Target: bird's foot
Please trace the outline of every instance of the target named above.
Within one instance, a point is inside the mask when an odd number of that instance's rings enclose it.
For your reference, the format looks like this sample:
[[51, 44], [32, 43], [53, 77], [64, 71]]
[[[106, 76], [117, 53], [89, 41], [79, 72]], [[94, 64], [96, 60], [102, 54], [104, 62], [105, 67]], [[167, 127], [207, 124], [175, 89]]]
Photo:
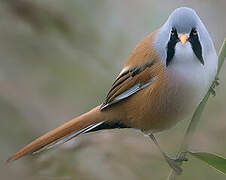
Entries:
[[212, 86], [210, 89], [210, 92], [213, 96], [214, 98], [216, 96], [216, 92], [214, 88]]
[[216, 93], [215, 89], [219, 84], [219, 78], [218, 77], [216, 78], [215, 79], [211, 87], [210, 86], [210, 91], [213, 96], [216, 96]]
[[167, 156], [165, 158], [170, 167], [179, 175], [181, 174], [183, 170], [180, 166], [181, 166], [182, 162], [187, 161], [188, 161], [188, 159], [184, 157], [180, 157], [175, 159], [173, 158], [171, 158]]

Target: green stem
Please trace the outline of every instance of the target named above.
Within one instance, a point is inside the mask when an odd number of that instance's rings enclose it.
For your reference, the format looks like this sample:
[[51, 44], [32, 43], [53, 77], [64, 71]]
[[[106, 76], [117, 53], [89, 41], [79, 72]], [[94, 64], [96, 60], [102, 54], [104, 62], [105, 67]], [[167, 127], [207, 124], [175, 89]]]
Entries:
[[[195, 130], [200, 119], [201, 115], [210, 96], [211, 92], [211, 88], [213, 88], [215, 87], [215, 83], [213, 82], [210, 89], [209, 90], [201, 102], [196, 110], [193, 115], [190, 123], [188, 127], [182, 142], [181, 147], [177, 155], [177, 158], [181, 158], [186, 156], [187, 154], [187, 149], [191, 141]], [[222, 66], [226, 56], [226, 37], [219, 53], [218, 60], [218, 70], [216, 76], [217, 79], [220, 72]], [[176, 173], [172, 168], [170, 173], [167, 179], [168, 180], [175, 180], [178, 175]], [[181, 164], [182, 166], [182, 163]]]

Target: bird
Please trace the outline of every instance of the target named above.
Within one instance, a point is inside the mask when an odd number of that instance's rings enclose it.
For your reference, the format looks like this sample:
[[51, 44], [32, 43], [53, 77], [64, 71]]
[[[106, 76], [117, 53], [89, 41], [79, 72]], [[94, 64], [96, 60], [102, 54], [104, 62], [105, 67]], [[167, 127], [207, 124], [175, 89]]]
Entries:
[[202, 100], [213, 82], [214, 82], [218, 64], [218, 59], [213, 42], [205, 26], [193, 8], [181, 7], [174, 10], [169, 16], [166, 22], [159, 28], [146, 37], [137, 45], [128, 58], [121, 71], [113, 83], [103, 103], [83, 114], [69, 121], [57, 128], [36, 139], [18, 151], [9, 158], [6, 162], [12, 162], [26, 155], [52, 148], [69, 140], [81, 134], [109, 129], [120, 128], [130, 128], [137, 129], [152, 139], [159, 149], [168, 164], [172, 168], [179, 174], [182, 170], [177, 163], [187, 159], [175, 159], [170, 157], [162, 150], [157, 141], [154, 134], [168, 129], [177, 124], [180, 120], [187, 119], [191, 116]]

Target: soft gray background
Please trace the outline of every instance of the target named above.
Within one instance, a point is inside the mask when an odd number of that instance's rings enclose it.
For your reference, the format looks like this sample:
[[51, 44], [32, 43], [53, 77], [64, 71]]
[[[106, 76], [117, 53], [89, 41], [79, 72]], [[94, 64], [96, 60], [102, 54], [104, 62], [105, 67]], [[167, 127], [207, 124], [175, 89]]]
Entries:
[[[51, 151], [34, 156], [29, 156], [11, 164], [5, 164], [5, 160], [18, 149], [35, 138], [80, 114], [101, 103], [120, 69], [135, 45], [146, 36], [164, 23], [170, 13], [176, 8], [182, 6], [189, 6], [196, 10], [207, 27], [214, 41], [215, 46], [218, 51], [226, 34], [226, 0], [220, 0], [171, 0], [167, 1], [162, 0], [67, 0], [0, 0], [0, 7], [0, 141], [0, 179], [37, 180], [70, 180], [74, 179], [87, 180], [126, 180], [165, 179], [170, 170], [157, 149], [149, 139], [138, 132], [133, 130], [115, 130], [81, 136], [70, 142]], [[210, 99], [201, 121], [197, 129], [191, 149], [213, 152], [226, 156], [226, 145], [225, 141], [226, 133], [226, 97], [225, 93], [226, 87], [226, 63], [220, 76], [221, 84], [217, 91], [217, 96]], [[191, 158], [189, 162], [184, 166], [184, 173], [179, 179], [188, 180], [193, 179], [222, 180], [226, 177], [198, 160]], [[162, 147], [171, 155], [175, 155], [178, 149], [188, 122], [184, 121], [173, 128], [157, 136]]]

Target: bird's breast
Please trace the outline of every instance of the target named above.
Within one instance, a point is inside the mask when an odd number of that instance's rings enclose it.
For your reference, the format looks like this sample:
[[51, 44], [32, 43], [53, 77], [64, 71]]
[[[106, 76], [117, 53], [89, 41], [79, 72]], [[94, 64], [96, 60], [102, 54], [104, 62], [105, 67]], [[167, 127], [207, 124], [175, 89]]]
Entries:
[[166, 69], [166, 73], [167, 81], [159, 87], [152, 91], [158, 91], [158, 93], [154, 95], [156, 97], [151, 97], [151, 101], [155, 101], [150, 105], [150, 113], [153, 113], [153, 109], [155, 114], [150, 121], [150, 125], [147, 129], [149, 128], [151, 132], [156, 132], [164, 130], [169, 128], [176, 124], [178, 121], [190, 118], [201, 101], [204, 97], [211, 85], [213, 81], [216, 74], [217, 66], [217, 57], [213, 55], [209, 55], [205, 60], [205, 65], [202, 65], [199, 61], [195, 56], [183, 56], [183, 59], [173, 59], [172, 63]]
[[167, 69], [168, 83], [165, 89], [166, 90], [162, 95], [165, 100], [167, 109], [168, 117], [166, 124], [166, 128], [172, 125], [181, 120], [191, 117], [193, 113], [201, 101], [204, 97], [211, 85], [214, 79], [216, 73], [217, 67], [217, 61], [216, 57], [210, 56], [204, 60], [206, 60], [204, 65], [201, 64], [198, 59], [194, 56], [180, 56], [184, 59], [173, 59], [172, 63]]

